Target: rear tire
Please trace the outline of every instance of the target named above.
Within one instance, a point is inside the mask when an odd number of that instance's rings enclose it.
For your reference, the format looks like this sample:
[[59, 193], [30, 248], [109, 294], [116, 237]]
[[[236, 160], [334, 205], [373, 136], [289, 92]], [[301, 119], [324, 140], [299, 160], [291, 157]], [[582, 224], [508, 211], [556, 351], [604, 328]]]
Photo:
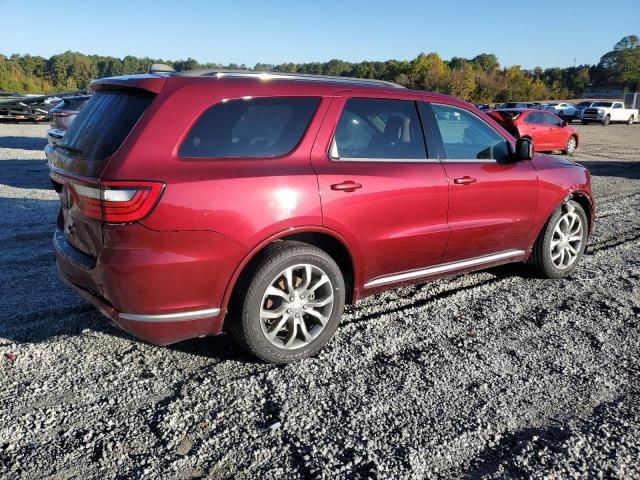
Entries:
[[631, 115], [628, 120], [627, 123], [627, 125], [633, 125], [634, 121], [634, 117], [635, 116]]
[[604, 126], [608, 126], [610, 123], [611, 119], [610, 115], [608, 115], [603, 119], [602, 124]]
[[345, 283], [339, 266], [326, 252], [303, 242], [291, 241], [281, 241], [268, 246], [258, 261], [252, 274], [246, 277], [240, 285], [234, 303], [236, 313], [231, 318], [231, 331], [242, 346], [262, 360], [269, 363], [288, 363], [315, 355], [332, 337], [340, 321], [344, 309], [345, 297]]
[[551, 216], [538, 236], [531, 255], [527, 262], [535, 273], [542, 278], [552, 278], [556, 279], [568, 276], [575, 270], [584, 252], [587, 243], [588, 233], [588, 222], [586, 214], [581, 205], [573, 200], [569, 200], [558, 207]]

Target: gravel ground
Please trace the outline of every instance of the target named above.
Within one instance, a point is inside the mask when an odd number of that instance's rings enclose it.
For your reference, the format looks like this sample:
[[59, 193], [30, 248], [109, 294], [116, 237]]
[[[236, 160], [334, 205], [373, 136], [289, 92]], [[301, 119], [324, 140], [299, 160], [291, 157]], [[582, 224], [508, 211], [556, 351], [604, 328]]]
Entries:
[[561, 281], [531, 279], [521, 268], [510, 266], [396, 290], [364, 300], [348, 309], [333, 341], [315, 358], [287, 366], [267, 366], [247, 357], [224, 336], [193, 340], [166, 348], [149, 346], [111, 327], [99, 313], [57, 282], [50, 239], [59, 203], [48, 182], [43, 155], [45, 125], [0, 125], [0, 446], [0, 478], [314, 478], [640, 478], [640, 256], [640, 145], [640, 125], [576, 126], [583, 138], [577, 157], [592, 169], [599, 218], [588, 253], [572, 277]]

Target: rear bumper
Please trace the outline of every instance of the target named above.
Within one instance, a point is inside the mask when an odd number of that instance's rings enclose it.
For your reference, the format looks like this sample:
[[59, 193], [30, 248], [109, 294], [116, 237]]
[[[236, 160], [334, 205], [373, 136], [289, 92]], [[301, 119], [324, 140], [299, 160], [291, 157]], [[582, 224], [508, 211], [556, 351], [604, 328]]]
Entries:
[[[156, 345], [163, 346], [198, 336], [216, 334], [221, 330], [222, 320], [220, 316], [220, 309], [214, 309], [158, 315], [139, 315], [120, 312], [103, 299], [74, 283], [63, 274], [58, 264], [60, 278], [67, 286], [73, 289], [93, 305], [104, 315], [111, 320], [114, 325], [141, 339]], [[220, 327], [216, 327], [218, 323]]]
[[229, 281], [243, 251], [238, 244], [223, 236], [210, 232], [153, 232], [137, 224], [105, 226], [103, 232], [105, 241], [98, 259], [82, 253], [67, 242], [62, 231], [58, 229], [54, 237], [54, 247], [58, 270], [65, 283], [73, 288], [122, 329], [153, 344], [164, 345], [199, 336], [219, 334], [222, 329], [225, 312], [220, 306]]

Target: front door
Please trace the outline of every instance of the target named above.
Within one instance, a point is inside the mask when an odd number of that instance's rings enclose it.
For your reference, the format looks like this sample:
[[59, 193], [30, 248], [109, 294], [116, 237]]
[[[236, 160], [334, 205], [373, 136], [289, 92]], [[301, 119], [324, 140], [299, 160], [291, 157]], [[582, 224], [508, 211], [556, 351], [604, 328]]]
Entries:
[[477, 257], [497, 254], [519, 256], [526, 249], [531, 225], [535, 213], [538, 194], [537, 172], [531, 161], [508, 161], [510, 150], [508, 142], [498, 131], [476, 115], [462, 108], [435, 103], [430, 105], [433, 113], [431, 121], [436, 123], [440, 136], [443, 161], [449, 185], [449, 223], [451, 234], [442, 262], [453, 262]]
[[370, 288], [396, 282], [384, 277], [440, 263], [449, 235], [447, 223], [448, 189], [444, 168], [441, 163], [427, 154], [423, 133], [414, 95], [407, 91], [402, 96], [368, 92], [361, 94], [349, 91], [340, 93], [333, 99], [315, 143], [312, 154], [312, 164], [318, 175], [324, 225], [340, 233], [355, 248], [359, 270], [360, 285]]

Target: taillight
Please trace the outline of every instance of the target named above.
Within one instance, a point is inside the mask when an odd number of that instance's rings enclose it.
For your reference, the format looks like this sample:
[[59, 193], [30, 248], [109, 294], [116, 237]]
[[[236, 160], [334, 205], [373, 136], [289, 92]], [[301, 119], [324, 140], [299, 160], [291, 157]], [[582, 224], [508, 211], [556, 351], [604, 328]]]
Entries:
[[60, 183], [65, 183], [69, 189], [74, 202], [85, 216], [110, 223], [128, 223], [140, 220], [147, 216], [160, 198], [163, 188], [163, 184], [159, 182], [111, 181], [85, 181], [60, 175], [52, 172], [51, 175], [54, 180]]
[[141, 219], [147, 216], [151, 211], [159, 198], [162, 191], [163, 185], [157, 182], [102, 182], [102, 198], [103, 220], [110, 223], [118, 223], [133, 222]]
[[61, 111], [54, 111], [52, 114], [53, 117], [67, 117], [71, 116], [71, 114], [67, 112]]

